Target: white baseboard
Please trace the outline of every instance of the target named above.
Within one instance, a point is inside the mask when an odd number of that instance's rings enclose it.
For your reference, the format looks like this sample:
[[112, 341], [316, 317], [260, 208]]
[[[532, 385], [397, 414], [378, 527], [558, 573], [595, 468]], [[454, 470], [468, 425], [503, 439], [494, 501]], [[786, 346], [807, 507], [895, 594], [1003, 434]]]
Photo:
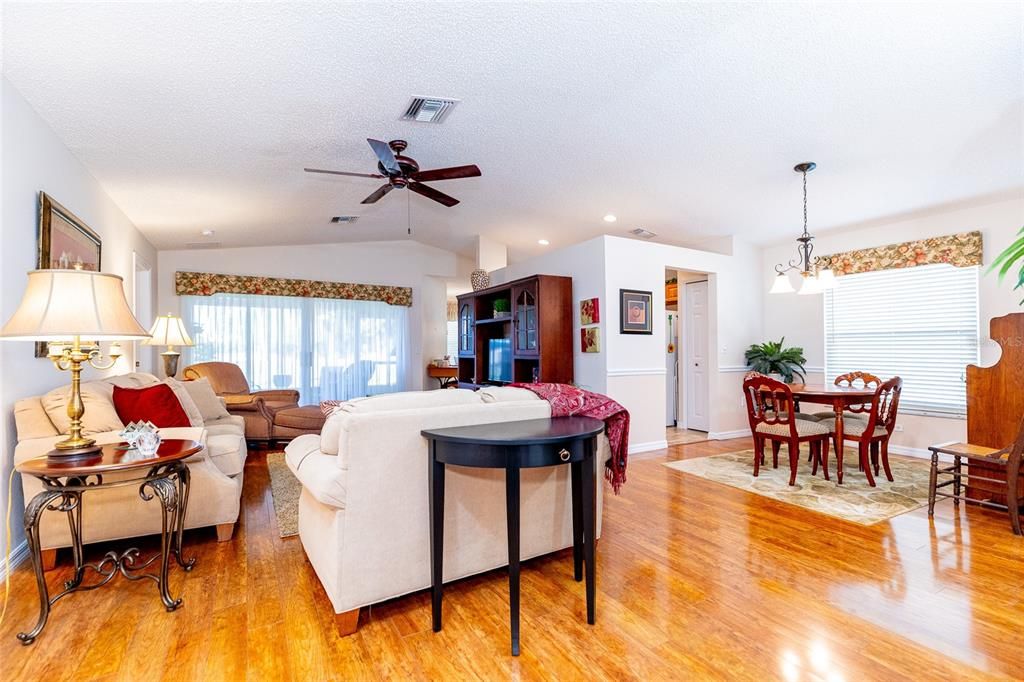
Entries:
[[654, 441], [629, 445], [628, 454], [631, 455], [658, 450], [667, 449], [668, 445], [667, 440], [662, 440], [658, 441]]
[[709, 440], [723, 440], [737, 438], [749, 437], [751, 432], [749, 428], [739, 429], [730, 431], [714, 432], [709, 432], [708, 435]]
[[922, 448], [915, 448], [891, 444], [887, 447], [890, 453], [908, 456], [930, 460], [931, 453], [928, 449]]
[[10, 572], [24, 561], [29, 558], [29, 551], [27, 541], [24, 540], [13, 549], [10, 558], [10, 565], [8, 565], [6, 557], [0, 557], [0, 585], [5, 582]]

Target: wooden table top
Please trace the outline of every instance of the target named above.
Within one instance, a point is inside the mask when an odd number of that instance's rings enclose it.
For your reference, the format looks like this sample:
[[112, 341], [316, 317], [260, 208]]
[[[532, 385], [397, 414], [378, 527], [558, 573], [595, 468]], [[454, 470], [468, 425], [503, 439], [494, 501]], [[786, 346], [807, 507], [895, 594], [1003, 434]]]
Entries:
[[602, 433], [606, 425], [600, 420], [588, 417], [556, 417], [550, 418], [536, 419], [425, 430], [420, 433], [426, 438], [450, 442], [490, 445], [526, 445], [551, 443], [573, 438], [582, 438], [594, 436]]
[[442, 366], [428, 365], [428, 376], [435, 378], [440, 377], [456, 377], [458, 372], [458, 367], [454, 366]]
[[832, 384], [788, 384], [794, 396], [803, 397], [820, 397], [833, 398], [838, 397], [861, 398], [870, 398], [874, 396], [875, 388], [861, 388], [831, 385]]
[[152, 455], [143, 455], [138, 449], [125, 449], [126, 443], [103, 445], [101, 451], [92, 456], [68, 457], [64, 460], [57, 460], [44, 456], [26, 460], [15, 467], [19, 472], [37, 476], [59, 477], [77, 475], [94, 475], [147, 467], [183, 460], [203, 450], [203, 445], [195, 440], [168, 439], [161, 442], [157, 451]]

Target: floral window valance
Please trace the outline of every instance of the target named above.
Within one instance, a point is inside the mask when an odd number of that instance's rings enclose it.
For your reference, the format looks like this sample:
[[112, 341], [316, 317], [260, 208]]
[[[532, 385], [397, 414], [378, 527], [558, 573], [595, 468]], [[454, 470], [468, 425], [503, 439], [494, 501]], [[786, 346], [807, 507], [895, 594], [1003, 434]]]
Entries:
[[391, 305], [410, 307], [412, 303], [412, 288], [404, 287], [253, 276], [229, 275], [180, 271], [175, 273], [175, 294], [182, 295], [210, 296], [219, 293], [283, 296], [374, 301], [383, 302]]
[[874, 271], [904, 268], [932, 264], [945, 263], [960, 267], [969, 267], [982, 264], [982, 235], [980, 231], [975, 231], [912, 241], [884, 246], [844, 252], [824, 256], [825, 267], [831, 268], [837, 276]]

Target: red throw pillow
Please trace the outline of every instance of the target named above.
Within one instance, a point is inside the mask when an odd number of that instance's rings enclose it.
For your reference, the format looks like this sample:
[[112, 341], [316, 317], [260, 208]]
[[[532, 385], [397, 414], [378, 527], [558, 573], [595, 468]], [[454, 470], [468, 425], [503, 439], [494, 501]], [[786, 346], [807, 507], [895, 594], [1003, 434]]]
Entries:
[[125, 425], [134, 421], [149, 421], [159, 428], [186, 427], [192, 426], [188, 416], [171, 388], [165, 384], [158, 384], [136, 389], [113, 386], [113, 403], [118, 416]]

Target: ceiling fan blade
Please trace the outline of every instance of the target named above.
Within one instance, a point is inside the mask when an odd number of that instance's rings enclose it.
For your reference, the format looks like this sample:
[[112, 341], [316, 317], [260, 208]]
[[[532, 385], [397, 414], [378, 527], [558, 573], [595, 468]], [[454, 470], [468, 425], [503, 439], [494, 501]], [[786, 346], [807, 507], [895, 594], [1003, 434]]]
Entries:
[[389, 173], [402, 173], [392, 150], [387, 143], [378, 140], [367, 138], [367, 141], [382, 164]]
[[411, 176], [412, 179], [423, 182], [473, 177], [481, 176], [481, 170], [475, 165], [466, 165], [461, 166], [420, 171]]
[[365, 198], [361, 203], [364, 204], [368, 204], [375, 203], [393, 189], [393, 185], [392, 186], [390, 183], [383, 185], [377, 190]]
[[386, 177], [378, 174], [359, 173], [337, 171], [309, 168], [304, 168], [304, 172], [338, 175], [344, 176], [361, 177], [380, 179]]
[[408, 189], [440, 203], [448, 207], [451, 207], [459, 203], [459, 200], [452, 197], [428, 186], [415, 181], [408, 184]]

